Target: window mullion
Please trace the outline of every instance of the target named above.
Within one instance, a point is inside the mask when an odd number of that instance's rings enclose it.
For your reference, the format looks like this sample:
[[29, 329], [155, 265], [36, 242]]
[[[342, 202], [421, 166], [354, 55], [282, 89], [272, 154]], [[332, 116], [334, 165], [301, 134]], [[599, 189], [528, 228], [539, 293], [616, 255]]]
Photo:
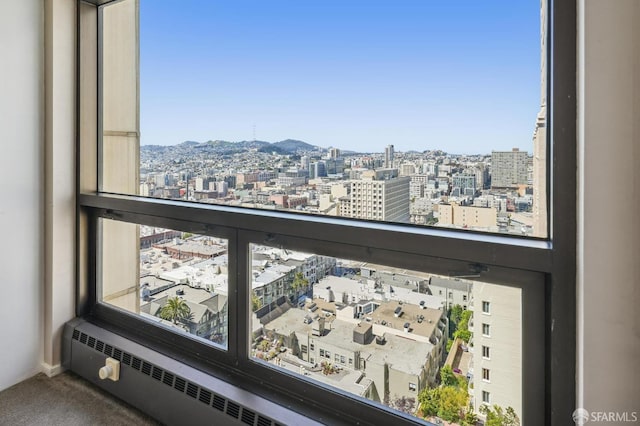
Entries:
[[128, 212], [146, 216], [182, 219], [211, 226], [218, 226], [304, 238], [338, 244], [352, 244], [438, 258], [464, 261], [486, 265], [491, 265], [543, 272], [549, 272], [552, 267], [550, 246], [548, 242], [469, 233], [425, 229], [389, 224], [379, 224], [340, 219], [320, 218], [228, 207], [211, 206], [131, 196], [104, 194], [97, 195], [81, 194], [80, 204], [115, 212]]

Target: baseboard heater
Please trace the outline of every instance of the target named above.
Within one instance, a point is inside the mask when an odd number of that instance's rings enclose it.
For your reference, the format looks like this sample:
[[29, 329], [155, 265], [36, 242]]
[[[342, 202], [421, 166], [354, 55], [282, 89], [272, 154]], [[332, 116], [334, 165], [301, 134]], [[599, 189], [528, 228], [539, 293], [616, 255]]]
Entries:
[[[244, 425], [257, 426], [318, 425], [322, 424], [296, 412], [185, 365], [173, 359], [79, 318], [66, 323], [63, 335], [63, 363], [65, 367], [122, 400], [136, 407], [166, 425]], [[98, 373], [108, 357], [120, 360], [120, 377], [118, 381], [100, 379]]]

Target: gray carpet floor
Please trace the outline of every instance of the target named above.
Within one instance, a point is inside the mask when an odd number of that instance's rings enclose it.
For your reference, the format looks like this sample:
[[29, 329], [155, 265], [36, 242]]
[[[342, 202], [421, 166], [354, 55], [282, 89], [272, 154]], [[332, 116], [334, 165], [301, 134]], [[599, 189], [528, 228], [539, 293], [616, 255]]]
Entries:
[[40, 374], [0, 392], [0, 425], [15, 426], [103, 426], [130, 426], [134, 425], [151, 426], [157, 426], [161, 424], [120, 400], [97, 388], [84, 379], [70, 372], [66, 372], [53, 378]]

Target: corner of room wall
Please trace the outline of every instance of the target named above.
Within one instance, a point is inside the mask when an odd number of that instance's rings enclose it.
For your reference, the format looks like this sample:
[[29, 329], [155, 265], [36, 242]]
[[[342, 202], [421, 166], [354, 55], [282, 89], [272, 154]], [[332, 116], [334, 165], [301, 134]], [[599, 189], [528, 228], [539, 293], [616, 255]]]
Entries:
[[617, 0], [613, 2], [593, 0], [579, 0], [579, 88], [578, 132], [579, 136], [578, 245], [578, 266], [577, 395], [577, 405], [593, 415], [597, 412], [613, 412], [630, 419], [640, 417], [640, 381], [636, 380], [637, 362], [640, 357], [640, 317], [637, 313], [640, 290], [638, 285], [640, 274], [640, 222], [637, 217], [640, 210], [639, 188], [640, 136], [640, 30], [636, 24], [640, 19], [640, 3], [636, 0]]
[[64, 324], [75, 316], [76, 238], [76, 185], [75, 162], [76, 140], [76, 86], [77, 2], [73, 0], [45, 0], [45, 170], [45, 217], [44, 323], [44, 344], [42, 371], [49, 376], [61, 373], [61, 337]]
[[37, 373], [42, 359], [43, 331], [42, 323], [43, 273], [42, 269], [44, 212], [42, 192], [43, 176], [44, 107], [43, 78], [44, 56], [43, 5], [42, 0], [0, 1], [0, 62], [2, 77], [0, 81], [0, 128], [4, 150], [0, 160], [0, 190], [4, 196], [0, 199], [0, 220], [2, 221], [4, 248], [0, 257], [0, 268], [2, 272], [3, 308], [0, 315], [0, 391]]

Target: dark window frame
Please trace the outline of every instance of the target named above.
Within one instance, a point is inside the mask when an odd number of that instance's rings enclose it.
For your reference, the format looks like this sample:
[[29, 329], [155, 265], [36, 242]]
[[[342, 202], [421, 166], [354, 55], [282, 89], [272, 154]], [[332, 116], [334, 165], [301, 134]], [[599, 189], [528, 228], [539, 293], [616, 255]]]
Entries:
[[[203, 348], [200, 343], [187, 341], [176, 344], [175, 335], [99, 303], [96, 291], [96, 273], [99, 254], [98, 219], [102, 217], [214, 235], [221, 229], [230, 229], [229, 252], [237, 252], [233, 266], [230, 255], [230, 283], [233, 274], [238, 293], [233, 309], [229, 306], [229, 347], [237, 337], [246, 319], [241, 317], [241, 300], [247, 300], [246, 288], [238, 284], [243, 274], [239, 265], [247, 265], [247, 244], [253, 242], [282, 244], [284, 240], [304, 248], [316, 241], [321, 241], [329, 252], [345, 252], [367, 258], [393, 253], [428, 259], [432, 273], [441, 273], [449, 268], [490, 266], [489, 279], [500, 282], [506, 270], [544, 275], [543, 296], [544, 310], [544, 360], [535, 360], [545, 366], [542, 388], [532, 390], [545, 394], [543, 419], [545, 424], [564, 425], [575, 405], [575, 321], [576, 198], [565, 194], [576, 194], [576, 3], [549, 0], [548, 37], [547, 176], [549, 239], [530, 239], [370, 222], [296, 216], [285, 213], [276, 214], [223, 207], [199, 206], [133, 196], [100, 193], [88, 190], [77, 172], [78, 240], [78, 281], [76, 314], [142, 342], [243, 388], [259, 386], [265, 375], [276, 374], [248, 360], [246, 344], [234, 341], [235, 350], [224, 352], [213, 348], [202, 356], [194, 356]], [[357, 420], [413, 420], [407, 417], [325, 389], [320, 402], [301, 407], [307, 414], [322, 413], [333, 401], [344, 400], [332, 407], [347, 414], [357, 405], [369, 412]], [[80, 115], [99, 114], [100, 107], [81, 108], [87, 80], [83, 80], [78, 48], [78, 166], [82, 157], [81, 151], [95, 141], [83, 139]], [[278, 385], [270, 399], [288, 406], [299, 397], [297, 390], [307, 391], [314, 385], [296, 377], [298, 385], [289, 391]], [[78, 44], [86, 43], [86, 37], [94, 28], [83, 28], [78, 17]], [[118, 0], [79, 0], [79, 4], [93, 4], [102, 8]], [[303, 230], [290, 236], [293, 220]], [[242, 373], [237, 366], [249, 366], [252, 373]], [[357, 233], [359, 245], [352, 244]], [[250, 377], [255, 370], [260, 377]], [[232, 314], [236, 320], [232, 330]]]

